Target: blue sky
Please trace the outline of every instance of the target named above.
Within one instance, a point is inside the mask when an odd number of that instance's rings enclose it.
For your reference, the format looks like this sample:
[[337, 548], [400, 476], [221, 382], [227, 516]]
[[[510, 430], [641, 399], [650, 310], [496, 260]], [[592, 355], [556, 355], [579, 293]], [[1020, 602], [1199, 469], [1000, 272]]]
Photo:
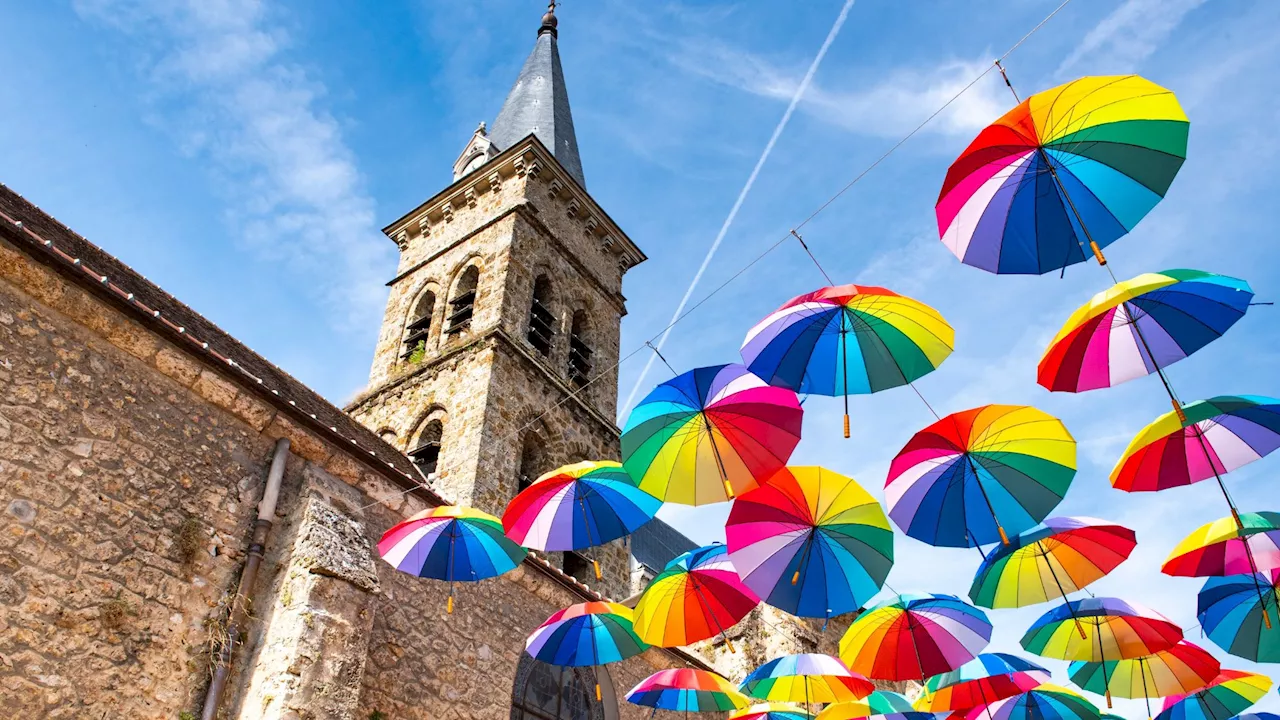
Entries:
[[[533, 41], [541, 4], [511, 0], [471, 3], [388, 1], [369, 7], [327, 0], [259, 4], [243, 0], [173, 3], [157, 0], [82, 0], [70, 3], [7, 3], [0, 7], [0, 62], [12, 70], [0, 102], [0, 178], [339, 404], [363, 386], [395, 256], [377, 228], [448, 184], [449, 168], [479, 120], [491, 122]], [[652, 259], [628, 274], [624, 354], [663, 328], [844, 3], [569, 1], [561, 10], [561, 47], [589, 189]], [[1107, 472], [1132, 435], [1168, 406], [1154, 377], [1080, 396], [1049, 394], [1033, 382], [1038, 355], [1070, 310], [1107, 285], [1105, 272], [1083, 264], [1058, 277], [995, 277], [958, 263], [937, 240], [932, 208], [945, 168], [976, 132], [1013, 102], [992, 73], [805, 228], [805, 238], [836, 280], [883, 285], [936, 306], [957, 329], [957, 352], [917, 386], [942, 413], [992, 402], [1033, 404], [1061, 417], [1080, 442], [1080, 473], [1058, 513], [1101, 516], [1134, 527], [1141, 543], [1133, 558], [1093, 591], [1145, 602], [1193, 630], [1197, 581], [1161, 577], [1158, 564], [1180, 536], [1226, 512], [1212, 485], [1132, 497], [1108, 488]], [[1120, 277], [1171, 267], [1192, 267], [1247, 278], [1263, 300], [1275, 299], [1280, 267], [1270, 203], [1280, 187], [1276, 174], [1280, 5], [1266, 0], [1074, 0], [1006, 62], [1023, 95], [1086, 74], [1138, 72], [1177, 92], [1193, 122], [1189, 158], [1165, 201], [1107, 254]], [[825, 201], [1056, 7], [1059, 0], [905, 3], [861, 0], [854, 5], [693, 297], [699, 300]], [[745, 329], [786, 299], [823, 282], [796, 244], [786, 243], [676, 326], [664, 353], [677, 368], [732, 361]], [[854, 477], [879, 496], [890, 457], [932, 417], [905, 389], [853, 401], [853, 440], [840, 438], [839, 402], [816, 398], [806, 403], [805, 437], [794, 462], [825, 465]], [[1220, 341], [1170, 370], [1185, 399], [1226, 393], [1280, 394], [1275, 368], [1280, 332], [1273, 309], [1260, 306]], [[978, 553], [935, 549], [902, 537], [890, 582], [896, 589], [965, 593]], [[1275, 509], [1274, 457], [1231, 474], [1229, 484], [1244, 509]], [[669, 512], [668, 517], [699, 541], [718, 539], [724, 508]], [[996, 613], [996, 647], [1008, 650], [1043, 607]], [[633, 386], [646, 357], [639, 355], [620, 369], [622, 396]], [[1134, 719], [1144, 711], [1132, 704], [1118, 707]], [[658, 364], [644, 385], [665, 379]], [[1280, 711], [1274, 692], [1261, 707]]]

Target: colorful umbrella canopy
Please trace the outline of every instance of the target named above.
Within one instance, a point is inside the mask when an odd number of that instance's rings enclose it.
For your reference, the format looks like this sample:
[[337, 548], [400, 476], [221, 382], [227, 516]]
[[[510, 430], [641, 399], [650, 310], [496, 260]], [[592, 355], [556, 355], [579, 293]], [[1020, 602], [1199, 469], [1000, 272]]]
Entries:
[[725, 545], [711, 545], [694, 549], [675, 558], [653, 579], [636, 604], [634, 614], [634, 628], [639, 637], [647, 643], [665, 647], [685, 646], [721, 634], [744, 617], [759, 604], [758, 598], [743, 584], [729, 559]]
[[1280, 716], [1274, 713], [1264, 712], [1259, 712], [1255, 713], [1246, 713], [1235, 716], [1237, 717], [1233, 720], [1280, 720]]
[[632, 612], [630, 608], [606, 601], [595, 601], [574, 605], [554, 613], [529, 636], [526, 642], [526, 651], [537, 660], [559, 666], [589, 666], [617, 662], [637, 655], [649, 647], [636, 636], [632, 627]]
[[793, 704], [785, 703], [760, 703], [734, 712], [729, 715], [729, 720], [814, 720], [814, 716]]
[[1060, 502], [1075, 475], [1077, 445], [1061, 421], [1030, 406], [989, 405], [948, 415], [916, 434], [894, 459], [884, 488], [891, 518], [910, 536], [934, 546], [964, 547], [1008, 541], [1008, 534], [1026, 531], [1045, 518]]
[[1207, 687], [1187, 696], [1172, 696], [1165, 699], [1164, 708], [1155, 720], [1227, 720], [1249, 708], [1263, 697], [1271, 687], [1271, 680], [1264, 676], [1243, 671], [1224, 669]]
[[772, 387], [740, 365], [732, 364], [694, 369], [658, 386], [630, 413], [621, 441], [624, 467], [644, 491], [667, 502], [689, 505], [699, 505], [722, 502], [757, 486], [758, 482], [783, 467], [800, 439], [802, 411], [795, 393], [784, 388]]
[[716, 673], [697, 669], [677, 668], [658, 671], [643, 680], [627, 693], [626, 699], [633, 704], [671, 711], [702, 712], [729, 711], [747, 707], [748, 699], [739, 693], [734, 685]]
[[919, 680], [955, 669], [973, 659], [990, 641], [992, 626], [983, 612], [950, 595], [908, 593], [898, 595], [866, 611], [851, 623], [839, 645], [840, 657], [851, 669], [875, 680]]
[[1084, 261], [1090, 252], [1102, 263], [1101, 249], [1130, 231], [1164, 195], [1185, 158], [1189, 122], [1172, 93], [1136, 75], [1082, 78], [1027, 98], [978, 135], [948, 170], [935, 208], [941, 241], [964, 263], [998, 274], [1042, 274]]
[[1280, 446], [1280, 400], [1259, 396], [1219, 396], [1182, 406], [1185, 421], [1175, 412], [1166, 413], [1142, 430], [1133, 440], [1111, 473], [1111, 484], [1119, 489], [1131, 492], [1160, 490], [1189, 484], [1216, 477], [1259, 459]]
[[756, 489], [742, 495], [733, 504], [725, 528], [730, 557], [744, 583], [767, 603], [801, 617], [830, 617], [858, 609], [879, 591], [893, 563], [893, 533], [879, 503], [852, 479], [819, 467], [784, 467]]
[[873, 684], [860, 675], [851, 671], [837, 659], [823, 654], [795, 654], [780, 657], [765, 663], [749, 674], [740, 687], [741, 692], [751, 697], [767, 701], [805, 703], [822, 703], [847, 702], [865, 697], [875, 690]]
[[447, 610], [452, 613], [453, 603], [452, 583], [477, 581], [506, 573], [513, 569], [523, 560], [527, 551], [506, 537], [497, 518], [478, 510], [460, 506], [442, 506], [423, 511], [387, 530], [378, 543], [378, 554], [395, 569], [417, 576], [450, 582]]
[[1193, 353], [1221, 335], [1246, 313], [1254, 294], [1245, 281], [1195, 270], [1169, 270], [1159, 273], [1146, 273], [1099, 293], [1072, 314], [1046, 350], [1038, 365], [1038, 383], [1051, 391], [1077, 392], [1113, 386], [1155, 372]]
[[978, 720], [983, 717], [992, 720], [1100, 720], [1100, 711], [1083, 696], [1071, 689], [1046, 683], [1035, 688], [985, 706], [978, 706], [965, 711], [962, 716], [964, 720]]
[[1185, 538], [1176, 546], [1162, 566], [1162, 572], [1170, 576], [1205, 577], [1250, 574], [1280, 568], [1280, 513], [1270, 512], [1240, 513], [1238, 517], [1226, 517], [1200, 527]]
[[916, 711], [909, 700], [899, 693], [877, 690], [863, 700], [832, 704], [826, 707], [818, 716], [818, 720], [857, 720], [864, 718], [879, 720], [937, 720], [938, 716], [933, 713]]
[[1119, 697], [1149, 699], [1193, 692], [1205, 687], [1220, 673], [1220, 663], [1207, 651], [1185, 640], [1169, 648], [1149, 656], [1131, 659], [1107, 661], [1105, 669], [1101, 663], [1075, 661], [1070, 664], [1069, 672], [1072, 682], [1087, 691], [1102, 695], [1108, 694]]
[[1280, 594], [1280, 568], [1268, 572], [1209, 579], [1198, 595], [1198, 619], [1202, 627], [1212, 641], [1228, 653], [1257, 662], [1280, 662], [1280, 632], [1271, 625], [1268, 616], [1280, 612], [1276, 601]]
[[509, 503], [503, 516], [503, 526], [507, 536], [524, 547], [544, 551], [575, 551], [606, 543], [633, 533], [654, 517], [662, 502], [639, 488], [618, 462], [590, 461], [565, 466], [544, 474]]
[[1127, 559], [1137, 543], [1133, 530], [1106, 521], [1083, 517], [1056, 517], [1046, 519], [1042, 525], [1015, 536], [1008, 545], [999, 545], [985, 557], [975, 577], [968, 595], [976, 605], [989, 608], [1016, 608], [1061, 599], [1103, 577]]
[[930, 677], [925, 682], [924, 691], [916, 701], [915, 708], [920, 711], [939, 712], [962, 711], [1009, 697], [1035, 688], [1050, 680], [1050, 672], [1041, 666], [1014, 655], [999, 653], [984, 653], [955, 670]]
[[955, 332], [936, 310], [924, 304], [881, 287], [844, 285], [824, 288], [791, 299], [749, 331], [741, 349], [742, 359], [751, 371], [769, 383], [802, 393], [845, 397], [845, 431], [848, 438], [848, 395], [872, 393], [910, 383], [933, 370], [952, 352]]
[[[1049, 611], [1037, 619], [1021, 640], [1022, 646], [1029, 651], [1045, 657], [1074, 661], [1102, 662], [1146, 656], [1168, 649], [1183, 639], [1182, 630], [1173, 622], [1153, 610], [1115, 598], [1088, 598], [1068, 602]], [[1084, 629], [1083, 638], [1077, 630]]]

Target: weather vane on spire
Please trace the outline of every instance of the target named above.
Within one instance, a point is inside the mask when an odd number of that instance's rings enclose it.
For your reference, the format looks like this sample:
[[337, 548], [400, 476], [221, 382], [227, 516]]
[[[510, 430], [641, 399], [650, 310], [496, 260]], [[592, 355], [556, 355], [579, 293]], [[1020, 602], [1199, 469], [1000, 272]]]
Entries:
[[555, 10], [558, 4], [557, 0], [549, 0], [547, 11], [542, 18], [541, 26], [538, 33], [550, 32], [554, 37], [557, 33], [558, 20], [555, 14]]

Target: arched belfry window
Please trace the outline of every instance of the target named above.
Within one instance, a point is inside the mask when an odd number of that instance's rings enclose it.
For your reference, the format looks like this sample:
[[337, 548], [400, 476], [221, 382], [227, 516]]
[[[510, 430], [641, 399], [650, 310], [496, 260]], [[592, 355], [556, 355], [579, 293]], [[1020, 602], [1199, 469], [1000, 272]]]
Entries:
[[456, 283], [449, 305], [449, 314], [446, 327], [446, 332], [453, 334], [466, 330], [471, 325], [477, 293], [479, 269], [473, 265], [465, 269]]
[[404, 351], [402, 357], [406, 359], [416, 355], [420, 356], [425, 353], [430, 339], [430, 334], [435, 311], [436, 295], [434, 291], [429, 290], [424, 292], [415, 305], [412, 312], [411, 319], [406, 329], [406, 336], [404, 342]]
[[437, 471], [441, 448], [441, 444], [443, 433], [443, 425], [440, 419], [432, 419], [424, 427], [412, 449], [408, 453], [409, 457], [420, 469], [424, 474], [429, 476]]
[[[598, 677], [593, 669], [555, 666], [540, 662], [524, 653], [518, 665], [511, 698], [511, 720], [611, 720], [617, 717], [616, 702], [611, 682], [603, 670]], [[601, 699], [597, 700], [596, 687], [598, 679], [601, 686]]]
[[592, 357], [593, 351], [589, 345], [587, 316], [585, 311], [579, 310], [573, 314], [569, 342], [569, 349], [567, 373], [570, 381], [577, 387], [583, 387], [589, 382], [592, 369]]
[[543, 355], [550, 354], [554, 332], [554, 316], [551, 310], [551, 283], [547, 275], [539, 275], [535, 280], [529, 315], [529, 327], [527, 335], [528, 342]]
[[520, 462], [517, 479], [517, 492], [522, 491], [532, 485], [539, 476], [550, 469], [545, 466], [545, 454], [543, 450], [544, 440], [535, 432], [529, 432], [525, 437], [521, 445]]

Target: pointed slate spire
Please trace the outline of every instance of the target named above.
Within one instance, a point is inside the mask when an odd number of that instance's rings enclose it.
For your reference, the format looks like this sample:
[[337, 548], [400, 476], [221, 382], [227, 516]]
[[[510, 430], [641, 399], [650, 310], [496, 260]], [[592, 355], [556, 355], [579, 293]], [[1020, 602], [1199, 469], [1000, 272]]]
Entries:
[[528, 57], [489, 134], [489, 139], [502, 151], [532, 133], [549, 149], [564, 168], [585, 188], [585, 182], [563, 72], [557, 46], [557, 20], [554, 1], [542, 19], [534, 49]]

